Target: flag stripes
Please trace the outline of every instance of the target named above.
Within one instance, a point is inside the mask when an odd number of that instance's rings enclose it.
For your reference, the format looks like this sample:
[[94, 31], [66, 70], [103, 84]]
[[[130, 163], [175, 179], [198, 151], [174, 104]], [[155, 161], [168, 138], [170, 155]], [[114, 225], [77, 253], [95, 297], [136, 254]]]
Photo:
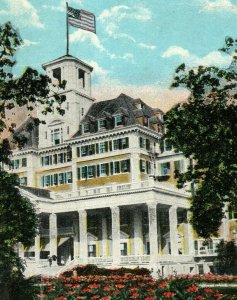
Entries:
[[94, 33], [96, 33], [95, 15], [94, 14], [84, 10], [78, 10], [68, 6], [67, 15], [68, 13], [68, 23], [72, 26], [85, 30], [90, 31]]

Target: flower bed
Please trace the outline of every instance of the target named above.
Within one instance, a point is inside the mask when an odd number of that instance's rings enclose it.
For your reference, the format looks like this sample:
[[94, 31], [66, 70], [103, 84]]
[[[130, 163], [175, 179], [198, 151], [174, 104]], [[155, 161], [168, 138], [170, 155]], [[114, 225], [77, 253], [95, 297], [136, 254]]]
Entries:
[[159, 299], [162, 300], [168, 299], [179, 300], [198, 300], [221, 299], [226, 299], [222, 294], [214, 292], [211, 288], [201, 288], [191, 282], [190, 279], [176, 278], [169, 278], [165, 280], [156, 281], [148, 275], [137, 275], [126, 273], [123, 275], [111, 275], [107, 276], [101, 275], [73, 276], [68, 276], [62, 275], [58, 278], [41, 278], [44, 283], [43, 293], [40, 297], [41, 299], [56, 300], [66, 300], [82, 299], [87, 300], [91, 299], [114, 300], [130, 299], [151, 300]]

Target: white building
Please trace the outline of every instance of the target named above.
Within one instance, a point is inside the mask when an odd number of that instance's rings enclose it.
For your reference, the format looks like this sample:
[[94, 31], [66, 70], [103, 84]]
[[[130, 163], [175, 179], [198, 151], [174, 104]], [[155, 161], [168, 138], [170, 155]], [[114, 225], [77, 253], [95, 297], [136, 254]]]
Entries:
[[[31, 133], [27, 144], [23, 150], [13, 150], [11, 171], [19, 175], [22, 194], [30, 198], [35, 204], [41, 220], [39, 233], [30, 249], [24, 249], [21, 245], [19, 254], [25, 258], [30, 266], [42, 266], [47, 263], [47, 256], [57, 255], [59, 265], [94, 263], [101, 266], [142, 266], [160, 270], [165, 276], [175, 270], [180, 273], [210, 272], [216, 245], [220, 239], [213, 239], [208, 245], [203, 245], [203, 241], [197, 237], [188, 221], [189, 194], [183, 190], [179, 190], [175, 187], [174, 170], [186, 171], [189, 161], [180, 153], [174, 153], [168, 144], [160, 145], [163, 129], [163, 112], [158, 109], [153, 109], [139, 99], [133, 99], [123, 94], [114, 99], [99, 102], [91, 97], [91, 77], [92, 67], [72, 56], [64, 56], [43, 65], [47, 75], [53, 79], [53, 83], [63, 79], [67, 80], [66, 90], [62, 91], [67, 97], [62, 106], [65, 110], [63, 117], [56, 112], [42, 117], [39, 108], [38, 115], [47, 122]], [[228, 220], [226, 220], [220, 230], [220, 238], [228, 238]], [[25, 132], [27, 121], [17, 131]]]

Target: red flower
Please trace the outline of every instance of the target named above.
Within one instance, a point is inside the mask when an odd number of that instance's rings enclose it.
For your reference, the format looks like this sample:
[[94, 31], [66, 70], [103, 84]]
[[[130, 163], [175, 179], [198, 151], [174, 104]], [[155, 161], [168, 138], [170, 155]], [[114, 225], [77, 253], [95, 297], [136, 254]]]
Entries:
[[88, 288], [95, 289], [99, 288], [100, 286], [100, 284], [94, 283], [92, 284], [90, 284], [89, 283]]
[[132, 299], [137, 299], [135, 298], [139, 297], [139, 293], [134, 293], [129, 297]]
[[61, 296], [59, 296], [55, 299], [58, 300], [65, 300], [65, 298], [62, 294]]
[[110, 300], [112, 298], [109, 296], [105, 296], [101, 299], [104, 300]]
[[85, 296], [81, 295], [77, 295], [76, 298], [79, 299], [85, 299]]
[[213, 297], [216, 299], [222, 298], [223, 296], [223, 294], [217, 293], [218, 294], [214, 294]]
[[154, 293], [155, 291], [155, 290], [151, 288], [147, 288], [146, 291], [149, 293]]
[[189, 292], [194, 292], [198, 291], [198, 287], [196, 285], [192, 285], [187, 288], [185, 289]]
[[126, 286], [123, 284], [119, 284], [121, 283], [115, 285], [115, 286], [120, 289], [120, 288], [124, 288]]
[[135, 287], [131, 287], [128, 289], [132, 292], [134, 292], [138, 290], [139, 289]]
[[153, 296], [148, 296], [144, 299], [147, 300], [155, 300], [155, 297]]
[[205, 299], [204, 296], [200, 295], [196, 295], [195, 298], [195, 299], [200, 300], [204, 300]]
[[102, 288], [104, 289], [102, 290], [106, 291], [110, 291], [112, 288], [110, 286], [106, 286]]
[[167, 291], [163, 293], [163, 296], [166, 298], [172, 298], [175, 294], [176, 293], [169, 291]]
[[169, 284], [166, 282], [159, 282], [158, 285], [159, 288], [163, 288], [167, 286]]
[[214, 291], [210, 288], [204, 288], [204, 292], [207, 293], [212, 293]]
[[95, 295], [90, 298], [92, 299], [99, 299], [100, 297], [100, 295]]
[[111, 293], [114, 295], [116, 295], [120, 294], [120, 291], [118, 290], [116, 290]]

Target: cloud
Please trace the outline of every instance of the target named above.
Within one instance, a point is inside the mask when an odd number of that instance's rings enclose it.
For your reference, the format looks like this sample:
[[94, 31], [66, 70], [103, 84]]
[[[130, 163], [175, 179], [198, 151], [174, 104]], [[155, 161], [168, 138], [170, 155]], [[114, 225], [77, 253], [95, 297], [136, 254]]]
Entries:
[[101, 78], [105, 78], [107, 75], [108, 77], [109, 71], [104, 69], [100, 66], [99, 66], [97, 62], [93, 61], [87, 61], [87, 63], [93, 67], [93, 76], [96, 75], [94, 76], [99, 76]]
[[202, 11], [207, 11], [211, 12], [219, 10], [223, 10], [235, 13], [237, 13], [237, 6], [233, 4], [230, 0], [206, 0], [202, 1]]
[[148, 49], [152, 50], [156, 49], [156, 46], [143, 43], [144, 42], [139, 42], [132, 36], [126, 33], [120, 32], [120, 27], [122, 20], [133, 20], [141, 22], [145, 22], [150, 21], [152, 16], [151, 12], [148, 8], [142, 7], [137, 6], [131, 7], [124, 5], [117, 5], [119, 6], [114, 6], [110, 9], [106, 9], [102, 12], [98, 18], [98, 20], [103, 24], [105, 31], [108, 35], [114, 39], [125, 39], [134, 43], [139, 47]]
[[23, 26], [32, 26], [38, 28], [44, 28], [44, 24], [41, 22], [37, 11], [35, 7], [27, 0], [10, 0], [12, 1], [7, 0], [3, 0], [7, 7], [5, 10], [0, 10], [0, 14], [9, 16], [15, 19], [13, 20], [18, 22]]
[[27, 39], [24, 39], [23, 42], [22, 47], [21, 45], [22, 48], [27, 47], [34, 45], [38, 45], [39, 43], [40, 42], [31, 41]]
[[129, 53], [126, 53], [122, 55], [117, 55], [108, 51], [101, 42], [98, 37], [98, 36], [90, 32], [81, 30], [78, 30], [69, 35], [69, 38], [72, 43], [79, 42], [84, 42], [92, 44], [95, 47], [99, 50], [104, 53], [112, 59], [121, 59], [132, 62], [133, 64], [133, 54]]
[[140, 98], [149, 105], [154, 108], [159, 108], [165, 111], [169, 110], [172, 107], [179, 102], [183, 102], [187, 100], [189, 93], [187, 90], [172, 90], [165, 87], [161, 87], [157, 84], [143, 85], [136, 85], [123, 83], [118, 80], [114, 80], [106, 76], [98, 82], [93, 85], [92, 95], [99, 101], [107, 100], [112, 99], [118, 96], [119, 94], [124, 93], [133, 98]]
[[218, 51], [213, 51], [202, 57], [199, 57], [195, 55], [190, 53], [188, 50], [178, 46], [170, 46], [162, 55], [163, 58], [170, 58], [174, 56], [175, 56], [179, 57], [181, 61], [187, 64], [188, 66], [193, 67], [201, 65], [206, 66], [214, 65], [217, 66], [228, 66], [231, 62], [232, 58], [228, 55], [225, 55]]

